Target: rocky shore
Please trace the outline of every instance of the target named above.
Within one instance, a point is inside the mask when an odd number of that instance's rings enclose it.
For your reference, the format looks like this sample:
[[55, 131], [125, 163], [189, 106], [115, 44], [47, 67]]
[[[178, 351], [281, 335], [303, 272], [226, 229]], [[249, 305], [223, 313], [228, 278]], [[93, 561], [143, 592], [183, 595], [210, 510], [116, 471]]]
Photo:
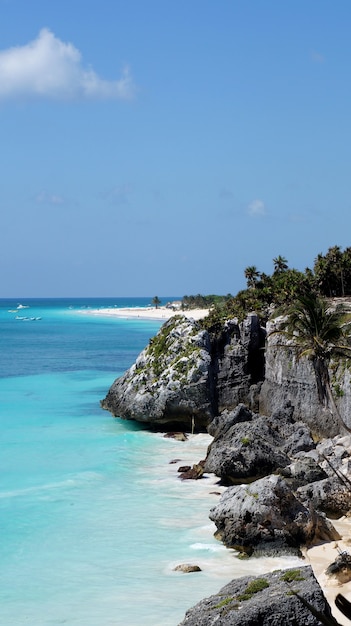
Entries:
[[[200, 432], [208, 431], [213, 438], [205, 459], [193, 459], [198, 471], [192, 477], [199, 478], [205, 472], [215, 474], [226, 489], [208, 517], [217, 525], [216, 537], [228, 547], [236, 549], [243, 558], [289, 554], [301, 555], [305, 549], [342, 539], [333, 522], [351, 513], [351, 437], [342, 431], [328, 410], [320, 404], [313, 370], [307, 360], [297, 360], [286, 345], [267, 329], [261, 328], [257, 316], [251, 314], [242, 324], [233, 319], [210, 332], [201, 328], [197, 321], [179, 315], [167, 321], [127, 372], [113, 384], [101, 405], [116, 416], [141, 421], [155, 429]], [[307, 565], [294, 575], [292, 592], [299, 590], [300, 599], [287, 588], [288, 573], [272, 574], [245, 600], [240, 599], [246, 589], [256, 585], [253, 580], [235, 580], [213, 597], [200, 603], [185, 616], [184, 626], [214, 624], [281, 625], [290, 623], [321, 624], [320, 619], [313, 615], [303, 599], [329, 619], [330, 608], [311, 569]], [[334, 384], [343, 391], [339, 399], [339, 410], [347, 424], [350, 402], [350, 374], [344, 362], [332, 363]], [[344, 567], [345, 580], [351, 580], [351, 568]]]

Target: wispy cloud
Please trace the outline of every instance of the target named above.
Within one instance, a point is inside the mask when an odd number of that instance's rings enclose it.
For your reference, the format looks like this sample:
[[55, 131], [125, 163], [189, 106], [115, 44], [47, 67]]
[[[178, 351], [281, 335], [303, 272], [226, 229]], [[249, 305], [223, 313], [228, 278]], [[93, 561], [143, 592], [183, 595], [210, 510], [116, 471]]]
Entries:
[[10, 48], [6, 50], [0, 51], [0, 99], [33, 98], [47, 98], [59, 100], [98, 99], [128, 99], [134, 96], [135, 88], [129, 69], [125, 67], [119, 80], [111, 81], [102, 79], [92, 69], [83, 67], [80, 51], [73, 44], [62, 42], [49, 29], [43, 28], [37, 38], [24, 46]]
[[41, 204], [60, 205], [64, 204], [64, 198], [56, 194], [49, 193], [46, 191], [40, 191], [42, 192], [38, 193], [35, 199], [37, 203]]
[[266, 215], [266, 211], [265, 206], [263, 201], [259, 199], [255, 199], [248, 205], [247, 210], [248, 214], [253, 217], [258, 216], [262, 216]]

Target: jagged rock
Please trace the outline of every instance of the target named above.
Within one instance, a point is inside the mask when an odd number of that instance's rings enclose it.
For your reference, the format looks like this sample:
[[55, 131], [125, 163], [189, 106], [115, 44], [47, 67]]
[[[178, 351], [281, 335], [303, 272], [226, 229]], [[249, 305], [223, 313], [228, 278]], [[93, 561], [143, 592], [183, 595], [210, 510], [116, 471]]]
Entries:
[[298, 459], [289, 465], [278, 470], [279, 474], [282, 476], [293, 491], [305, 485], [325, 479], [328, 475], [326, 473], [315, 460], [309, 457], [307, 457]]
[[[205, 471], [214, 473], [221, 478], [222, 482], [227, 485], [256, 479], [271, 473], [279, 467], [284, 467], [290, 463], [289, 456], [281, 449], [286, 440], [279, 434], [278, 425], [271, 419], [264, 416], [252, 415], [250, 421], [241, 422], [237, 421], [227, 429], [223, 427], [218, 430], [218, 434], [209, 447], [205, 465]], [[244, 416], [248, 415], [246, 411], [237, 410], [239, 414], [243, 412]]]
[[211, 350], [215, 381], [217, 408], [216, 413], [220, 414], [223, 410], [235, 408], [240, 402], [257, 403], [257, 389], [256, 394], [250, 391], [252, 385], [256, 384], [264, 379], [264, 354], [263, 349], [265, 341], [265, 330], [261, 328], [258, 316], [253, 313], [248, 315], [242, 323], [238, 324], [237, 320], [227, 320], [221, 329], [216, 332], [211, 340]]
[[[293, 408], [289, 402], [275, 413], [270, 417], [254, 414], [243, 404], [238, 405], [234, 411], [223, 413], [215, 418], [208, 427], [209, 433], [215, 436], [209, 448], [206, 460], [205, 471], [214, 473], [221, 478], [223, 484], [234, 484], [253, 480], [273, 472], [279, 468], [289, 465], [293, 456], [316, 448], [309, 429], [303, 422], [295, 423], [292, 417]], [[319, 479], [325, 476], [320, 475]]]
[[293, 431], [289, 436], [287, 436], [286, 440], [282, 447], [283, 451], [290, 456], [296, 456], [300, 452], [305, 452], [313, 450], [315, 448], [315, 444], [311, 435], [309, 428], [302, 422], [298, 422], [294, 424]]
[[186, 564], [181, 564], [174, 567], [174, 571], [180, 571], [184, 573], [187, 573], [198, 572], [202, 571], [200, 567], [198, 565]]
[[211, 509], [209, 518], [215, 522], [217, 528], [216, 537], [222, 541], [228, 547], [237, 549], [251, 555], [299, 554], [301, 545], [313, 545], [321, 541], [329, 541], [341, 538], [332, 525], [323, 514], [309, 510], [298, 501], [284, 480], [278, 476], [268, 476], [246, 486], [242, 485], [230, 487], [224, 492], [217, 506]]
[[296, 492], [296, 497], [306, 506], [312, 505], [316, 509], [323, 512], [331, 519], [338, 519], [343, 516], [351, 513], [351, 489], [345, 485], [341, 484], [339, 479], [335, 475], [325, 479], [299, 487]]
[[[345, 437], [341, 437], [337, 436], [332, 439], [327, 439], [322, 441], [316, 446], [316, 450], [319, 456], [319, 461], [323, 468], [324, 468], [328, 475], [333, 476], [340, 474], [345, 476], [345, 481], [347, 481], [347, 477], [350, 473], [351, 468], [350, 443], [351, 438], [349, 436]], [[351, 481], [349, 481], [350, 489], [351, 487]]]
[[303, 421], [298, 422], [297, 423], [293, 417], [294, 413], [294, 408], [288, 399], [284, 404], [273, 412], [270, 418], [272, 423], [274, 424], [283, 440], [282, 446], [281, 447], [284, 452], [290, 456], [294, 456], [300, 452], [304, 452], [309, 451], [315, 448], [315, 444], [311, 435], [311, 432], [309, 428]]
[[165, 323], [156, 336], [150, 342], [148, 347], [143, 350], [132, 367], [120, 378], [115, 381], [102, 403], [102, 407], [111, 411], [115, 416], [163, 426], [181, 425], [183, 430], [204, 429], [214, 416], [212, 403], [210, 342], [208, 332], [201, 329], [198, 323], [192, 319], [188, 319], [183, 316], [175, 316]]
[[303, 599], [326, 617], [331, 618], [331, 611], [322, 590], [317, 581], [310, 566], [286, 570], [280, 570], [258, 577], [245, 577], [234, 580], [221, 589], [218, 593], [202, 600], [187, 612], [184, 619], [179, 626], [230, 626], [281, 626], [291, 624], [296, 624], [306, 626], [320, 626], [321, 623], [292, 591], [296, 591]]
[[252, 417], [252, 412], [245, 404], [240, 403], [233, 411], [224, 411], [220, 414], [214, 417], [214, 418], [208, 426], [207, 429], [208, 432], [212, 437], [217, 438], [224, 435], [228, 431], [230, 427], [237, 423], [242, 422], [251, 421]]
[[304, 503], [311, 502], [315, 508], [323, 512], [330, 518], [337, 519], [344, 515], [350, 514], [351, 510], [351, 481], [349, 477], [351, 468], [350, 446], [351, 440], [350, 436], [344, 437], [339, 436], [332, 439], [327, 439], [320, 442], [316, 447], [315, 452], [317, 456], [319, 466], [325, 474], [324, 478], [299, 487], [296, 493], [297, 497]]

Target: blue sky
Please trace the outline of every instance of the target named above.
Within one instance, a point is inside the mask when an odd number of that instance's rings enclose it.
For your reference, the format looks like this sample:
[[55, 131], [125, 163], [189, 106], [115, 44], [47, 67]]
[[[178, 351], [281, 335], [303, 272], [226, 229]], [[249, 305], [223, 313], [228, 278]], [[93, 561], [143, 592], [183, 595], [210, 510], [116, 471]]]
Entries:
[[279, 254], [287, 258], [290, 267], [302, 270], [313, 265], [316, 255], [337, 244], [343, 249], [351, 244], [351, 69], [351, 2], [347, 0], [63, 0], [0, 0], [0, 109], [1, 121], [0, 250], [2, 271], [0, 297], [171, 295], [233, 293], [245, 287], [244, 270], [250, 264], [267, 273], [273, 272], [272, 259]]

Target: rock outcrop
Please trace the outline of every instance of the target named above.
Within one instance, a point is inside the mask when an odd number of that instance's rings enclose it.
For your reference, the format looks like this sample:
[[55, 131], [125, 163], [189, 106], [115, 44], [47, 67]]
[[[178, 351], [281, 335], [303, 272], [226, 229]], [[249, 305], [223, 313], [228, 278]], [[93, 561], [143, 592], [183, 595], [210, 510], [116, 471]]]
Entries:
[[255, 401], [254, 394], [250, 394], [250, 389], [262, 381], [264, 377], [264, 356], [265, 330], [261, 328], [258, 316], [251, 313], [240, 325], [236, 319], [226, 321], [222, 327], [211, 334], [211, 351], [213, 367], [214, 387], [216, 398], [216, 415], [225, 410], [230, 410], [242, 402], [247, 403], [253, 409]]
[[311, 546], [325, 541], [340, 540], [340, 536], [326, 517], [312, 509], [308, 509], [297, 500], [292, 491], [281, 477], [271, 475], [254, 482], [250, 486], [241, 485], [230, 487], [222, 494], [219, 504], [210, 511], [210, 519], [215, 522], [217, 528], [216, 537], [222, 541], [228, 548], [234, 548], [251, 556], [275, 556], [283, 554], [291, 554], [300, 555], [300, 546]]
[[[326, 617], [331, 618], [330, 608], [310, 566], [282, 571], [280, 570], [258, 577], [244, 577], [232, 581], [215, 594], [201, 601], [187, 612], [184, 619], [179, 626], [241, 626], [280, 626], [290, 624], [297, 624], [307, 626], [320, 626], [321, 622], [303, 602], [301, 598], [321, 614]], [[298, 592], [298, 598], [294, 592]]]
[[198, 323], [181, 316], [175, 316], [165, 323], [158, 333], [141, 353], [132, 367], [120, 378], [115, 381], [102, 403], [102, 407], [111, 411], [113, 415], [155, 425], [179, 428], [180, 426], [186, 430], [204, 429], [213, 416], [211, 380], [211, 367], [210, 344], [208, 332], [201, 329]]
[[327, 514], [335, 518], [351, 513], [351, 482], [348, 477], [351, 463], [351, 437], [338, 437], [315, 444], [308, 427], [301, 422], [293, 422], [292, 408], [289, 404], [269, 417], [252, 413], [246, 406], [240, 404], [235, 411], [224, 414], [213, 420], [209, 429], [214, 436], [208, 450], [204, 465], [205, 472], [215, 473], [224, 485], [232, 485], [223, 494], [218, 504], [210, 513], [210, 518], [215, 522], [217, 529], [216, 535], [227, 547], [234, 548], [248, 555], [275, 555], [287, 553], [300, 554], [300, 547], [337, 539], [338, 535], [330, 521], [326, 518]]
[[[286, 338], [278, 332], [282, 320], [278, 318], [267, 323], [267, 333], [265, 363], [265, 379], [260, 389], [259, 400], [259, 409], [261, 413], [269, 415], [289, 401], [294, 408], [294, 420], [303, 420], [317, 437], [328, 437], [340, 434], [340, 423], [332, 414], [328, 407], [323, 406], [319, 400], [315, 374], [311, 362], [306, 358], [297, 359], [295, 352]], [[349, 425], [351, 410], [351, 374], [345, 359], [330, 364], [330, 376], [340, 414], [345, 423]]]
[[263, 353], [264, 333], [260, 328], [257, 316], [252, 314], [240, 325], [234, 320], [226, 322], [223, 327], [211, 333], [201, 328], [200, 323], [182, 316], [176, 316], [167, 321], [138, 357], [134, 365], [120, 378], [115, 381], [101, 404], [114, 415], [126, 419], [131, 419], [167, 429], [204, 430], [211, 420], [225, 408], [233, 409], [240, 402], [252, 403], [252, 388], [258, 381], [263, 379]]
[[[165, 324], [138, 357], [135, 364], [120, 378], [115, 381], [101, 404], [115, 415], [125, 419], [132, 419], [165, 429], [205, 430], [213, 418], [232, 412], [241, 402], [255, 412], [269, 416], [290, 402], [294, 421], [301, 421], [308, 425], [316, 437], [328, 437], [340, 434], [340, 423], [328, 408], [320, 404], [314, 369], [307, 358], [298, 359], [288, 340], [276, 332], [281, 322], [279, 318], [268, 322], [266, 329], [261, 328], [258, 316], [252, 313], [240, 325], [236, 319], [229, 320], [208, 332], [197, 322], [180, 315], [172, 318]], [[330, 376], [335, 396], [342, 419], [348, 425], [351, 413], [351, 372], [345, 359], [330, 364]]]
[[215, 435], [214, 439], [209, 448], [205, 464], [205, 471], [214, 473], [221, 478], [223, 484], [227, 485], [245, 482], [251, 482], [256, 479], [267, 475], [279, 468], [289, 465], [291, 456], [302, 450], [312, 450], [315, 446], [308, 427], [301, 422], [297, 424], [292, 420], [292, 407], [288, 406], [281, 410], [276, 412], [270, 417], [254, 414], [243, 405], [239, 405], [235, 411], [215, 419], [209, 428], [210, 433]]

